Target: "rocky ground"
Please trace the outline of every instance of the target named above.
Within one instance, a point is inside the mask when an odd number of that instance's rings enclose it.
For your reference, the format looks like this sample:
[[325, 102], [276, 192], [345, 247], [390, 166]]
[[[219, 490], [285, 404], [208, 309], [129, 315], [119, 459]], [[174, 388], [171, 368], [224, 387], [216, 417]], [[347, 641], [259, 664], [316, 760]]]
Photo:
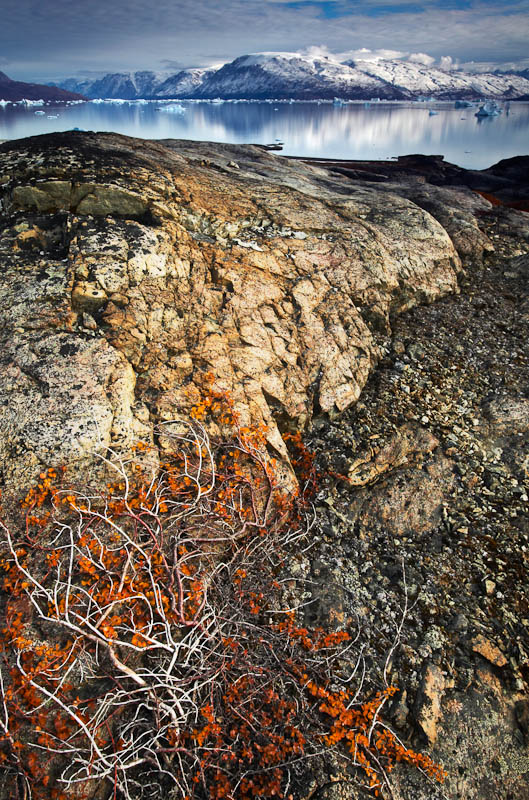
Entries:
[[[410, 770], [395, 773], [392, 794], [402, 800], [522, 800], [529, 797], [529, 604], [527, 592], [529, 464], [529, 213], [511, 208], [528, 160], [504, 163], [476, 177], [433, 158], [330, 172], [315, 164], [291, 163], [251, 147], [182, 142], [146, 142], [110, 134], [68, 133], [0, 144], [1, 483], [8, 498], [21, 493], [43, 467], [65, 462], [73, 475], [95, 477], [94, 452], [110, 447], [126, 456], [139, 437], [163, 453], [156, 425], [186, 412], [204, 388], [207, 370], [231, 393], [244, 420], [268, 423], [268, 444], [283, 460], [286, 479], [292, 480], [281, 433], [303, 427], [320, 469], [315, 544], [291, 567], [310, 623], [356, 621], [372, 685], [386, 676], [401, 689], [388, 714], [401, 738], [427, 750], [446, 767], [447, 780], [441, 789]], [[338, 771], [317, 775], [305, 795], [320, 800], [356, 800], [364, 795]]]
[[[404, 606], [410, 606], [400, 637], [402, 645], [393, 663], [394, 679], [403, 690], [393, 709], [393, 719], [404, 736], [428, 744], [449, 773], [441, 792], [403, 776], [398, 790], [403, 798], [483, 798], [499, 800], [529, 797], [529, 704], [527, 690], [529, 675], [528, 517], [529, 499], [529, 303], [527, 291], [529, 270], [529, 220], [500, 208], [482, 213], [478, 223], [495, 247], [480, 263], [468, 262], [460, 280], [461, 294], [412, 310], [393, 321], [393, 337], [357, 405], [332, 421], [316, 420], [308, 442], [318, 452], [321, 469], [345, 476], [325, 480], [318, 512], [324, 521], [319, 557], [307, 570], [317, 585], [315, 607], [329, 607], [328, 594], [340, 597], [344, 608], [363, 608], [362, 628], [366, 635], [389, 646]], [[320, 797], [356, 797], [353, 790], [334, 787]], [[526, 229], [522, 237], [516, 221]]]

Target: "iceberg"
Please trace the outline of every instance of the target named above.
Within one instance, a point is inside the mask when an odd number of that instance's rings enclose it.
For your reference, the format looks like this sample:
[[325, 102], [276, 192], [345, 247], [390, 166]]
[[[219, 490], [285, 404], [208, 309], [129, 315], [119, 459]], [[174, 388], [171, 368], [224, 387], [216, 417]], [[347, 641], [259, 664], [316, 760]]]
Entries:
[[157, 111], [169, 113], [181, 114], [185, 113], [185, 109], [182, 105], [178, 104], [171, 104], [173, 105], [160, 106]]
[[489, 101], [482, 105], [479, 109], [474, 115], [479, 118], [492, 117], [498, 116], [502, 113], [502, 109], [493, 101]]

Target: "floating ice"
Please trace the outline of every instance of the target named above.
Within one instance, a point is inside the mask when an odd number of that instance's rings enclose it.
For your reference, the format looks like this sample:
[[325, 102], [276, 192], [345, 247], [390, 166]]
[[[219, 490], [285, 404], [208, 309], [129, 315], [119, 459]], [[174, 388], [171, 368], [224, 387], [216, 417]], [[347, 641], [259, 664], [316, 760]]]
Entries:
[[499, 116], [502, 112], [502, 110], [495, 101], [490, 101], [483, 104], [475, 114], [475, 116], [479, 118], [488, 117], [492, 117]]
[[157, 109], [159, 111], [169, 113], [181, 114], [185, 113], [185, 109], [182, 105], [178, 104], [171, 104], [173, 105], [162, 106]]

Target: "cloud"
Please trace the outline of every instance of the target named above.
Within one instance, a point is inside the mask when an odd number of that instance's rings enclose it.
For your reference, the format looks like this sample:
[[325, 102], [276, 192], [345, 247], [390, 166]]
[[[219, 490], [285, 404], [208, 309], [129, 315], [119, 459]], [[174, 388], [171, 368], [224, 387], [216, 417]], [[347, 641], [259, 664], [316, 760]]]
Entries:
[[176, 60], [168, 58], [169, 59], [161, 59], [159, 63], [169, 70], [180, 70], [185, 69], [188, 65], [184, 63], [183, 64], [180, 60]]
[[527, 70], [529, 70], [529, 57], [515, 61], [499, 62], [480, 62], [472, 61], [463, 63], [459, 65], [459, 68], [465, 71], [473, 73], [492, 72], [496, 70], [503, 72], [508, 72], [512, 71], [517, 72]]
[[[299, 55], [311, 58], [321, 58], [319, 59], [328, 58], [333, 60], [337, 60], [337, 55], [332, 53], [327, 46], [323, 45], [312, 45], [299, 51]], [[272, 1], [277, 2], [277, 0]]]
[[407, 58], [408, 61], [415, 63], [419, 63], [427, 66], [431, 66], [435, 62], [435, 58], [425, 53], [411, 53]]
[[341, 61], [363, 61], [372, 62], [387, 59], [403, 59], [408, 53], [400, 51], [380, 48], [382, 49], [372, 50], [366, 47], [355, 50], [348, 51], [341, 53], [335, 55]]
[[407, 0], [266, 0], [162, 0], [90, 0], [89, 5], [79, 0], [2, 0], [2, 17], [0, 27], [0, 52], [15, 78], [30, 80], [50, 79], [89, 70], [120, 71], [135, 69], [178, 69], [182, 66], [204, 66], [227, 61], [248, 52], [273, 51], [302, 51], [354, 60], [376, 60], [384, 57], [403, 58], [410, 54], [426, 54], [438, 60], [449, 57], [454, 61], [502, 63], [526, 58], [529, 38], [529, 0], [424, 0], [418, 5]]
[[442, 70], [448, 71], [458, 69], [458, 64], [457, 60], [455, 60], [450, 56], [442, 56], [439, 60], [439, 65]]

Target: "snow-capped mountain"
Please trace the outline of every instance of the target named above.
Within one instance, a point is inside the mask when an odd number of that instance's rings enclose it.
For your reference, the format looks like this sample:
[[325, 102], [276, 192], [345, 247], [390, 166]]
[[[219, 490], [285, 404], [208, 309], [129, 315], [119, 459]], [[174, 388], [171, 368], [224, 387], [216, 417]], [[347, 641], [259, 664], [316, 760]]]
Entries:
[[503, 75], [501, 76], [509, 75], [513, 75], [519, 77], [525, 78], [525, 79], [529, 80], [529, 68], [522, 69], [513, 69], [508, 72], [499, 70], [495, 70], [494, 73], [496, 75]]
[[133, 99], [142, 98], [249, 99], [326, 99], [335, 97], [368, 100], [372, 98], [404, 100], [426, 95], [438, 99], [513, 99], [529, 96], [529, 78], [519, 73], [468, 73], [461, 70], [447, 70], [404, 59], [387, 59], [341, 62], [330, 56], [313, 56], [296, 53], [260, 53], [242, 56], [218, 68], [182, 70], [175, 74], [148, 72], [110, 74], [93, 81], [75, 81], [71, 79], [61, 83], [60, 87], [92, 97]]
[[415, 62], [396, 60], [378, 60], [366, 62], [348, 62], [350, 66], [402, 91], [410, 98], [420, 95], [432, 96], [438, 99], [455, 99], [487, 97], [510, 99], [527, 94], [528, 82], [523, 76], [512, 74], [481, 73], [471, 74], [456, 70], [447, 71]]
[[193, 97], [197, 90], [199, 90], [205, 79], [217, 71], [217, 68], [205, 69], [194, 68], [181, 71], [168, 77], [163, 83], [159, 84], [152, 94], [158, 98], [164, 98]]
[[301, 56], [296, 53], [262, 53], [239, 57], [206, 78], [194, 96], [202, 98], [290, 98], [305, 99], [342, 97], [351, 99], [378, 96], [390, 99], [399, 99], [402, 95], [398, 89], [387, 88], [376, 78], [329, 58]]
[[80, 92], [90, 98], [110, 98], [133, 99], [153, 97], [158, 89], [170, 76], [170, 72], [136, 71], [137, 72], [110, 73], [100, 78], [90, 80], [86, 79], [69, 79], [60, 83], [60, 87], [72, 91]]

